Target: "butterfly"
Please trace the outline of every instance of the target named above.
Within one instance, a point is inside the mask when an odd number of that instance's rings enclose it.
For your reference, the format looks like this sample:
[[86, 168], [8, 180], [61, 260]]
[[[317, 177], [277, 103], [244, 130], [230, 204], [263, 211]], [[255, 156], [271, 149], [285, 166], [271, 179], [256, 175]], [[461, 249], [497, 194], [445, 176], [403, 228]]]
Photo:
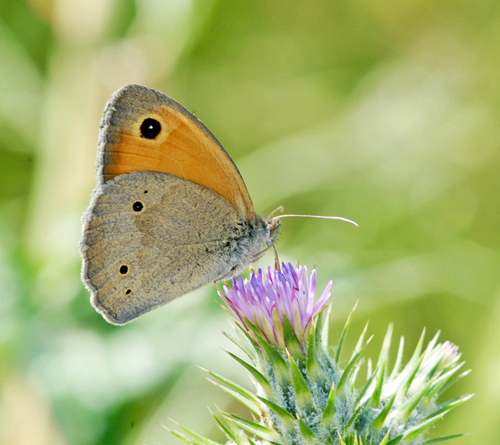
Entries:
[[91, 293], [91, 302], [109, 323], [122, 325], [144, 314], [208, 283], [224, 280], [240, 273], [272, 246], [278, 234], [280, 223], [279, 218], [264, 218], [257, 215], [242, 177], [233, 161], [211, 132], [191, 113], [176, 101], [161, 92], [142, 85], [130, 84], [116, 91], [107, 103], [101, 120], [96, 168], [96, 186], [89, 206], [83, 217], [83, 230], [80, 246], [82, 261], [82, 280]]

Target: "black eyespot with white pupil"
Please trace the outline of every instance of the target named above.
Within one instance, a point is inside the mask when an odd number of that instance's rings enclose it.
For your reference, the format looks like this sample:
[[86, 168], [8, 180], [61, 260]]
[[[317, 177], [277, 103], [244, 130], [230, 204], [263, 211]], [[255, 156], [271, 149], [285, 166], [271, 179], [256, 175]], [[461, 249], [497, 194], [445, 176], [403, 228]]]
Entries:
[[140, 127], [141, 137], [148, 139], [155, 139], [161, 131], [162, 128], [160, 122], [154, 119], [150, 118], [146, 118], [142, 123]]
[[129, 269], [127, 265], [121, 265], [120, 269], [119, 270], [120, 274], [124, 275], [128, 273]]
[[144, 204], [140, 201], [135, 201], [132, 205], [132, 209], [136, 212], [141, 212], [144, 208]]

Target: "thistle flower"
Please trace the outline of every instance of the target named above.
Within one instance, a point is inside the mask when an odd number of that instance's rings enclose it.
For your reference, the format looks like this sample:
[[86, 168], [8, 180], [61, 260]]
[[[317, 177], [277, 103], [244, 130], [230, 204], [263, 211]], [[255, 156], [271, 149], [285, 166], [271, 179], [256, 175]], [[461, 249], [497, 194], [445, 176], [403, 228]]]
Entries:
[[[219, 293], [240, 332], [239, 337], [228, 336], [249, 357], [246, 361], [231, 353], [232, 357], [250, 372], [256, 386], [256, 393], [251, 392], [218, 374], [208, 371], [220, 387], [248, 407], [259, 418], [251, 420], [221, 411], [222, 418], [213, 416], [231, 444], [334, 445], [416, 445], [447, 440], [461, 435], [445, 436], [426, 441], [423, 434], [448, 412], [472, 397], [466, 396], [437, 404], [438, 399], [447, 387], [469, 372], [458, 373], [463, 364], [457, 347], [448, 342], [437, 344], [438, 332], [423, 351], [424, 337], [423, 333], [412, 356], [406, 366], [402, 366], [404, 342], [401, 338], [395, 365], [390, 374], [388, 368], [388, 355], [393, 327], [389, 326], [377, 364], [374, 368], [369, 360], [366, 380], [360, 389], [355, 386], [362, 363], [362, 355], [370, 340], [365, 341], [366, 325], [344, 370], [340, 366], [342, 349], [354, 311], [349, 315], [336, 348], [330, 353], [327, 336], [331, 281], [316, 302], [316, 278], [315, 271], [309, 276], [306, 268], [282, 264], [282, 271], [268, 269], [265, 274], [260, 270], [249, 279], [233, 278], [231, 287], [225, 285]], [[173, 431], [174, 435], [191, 444], [218, 445], [180, 425], [189, 436]]]
[[305, 351], [313, 320], [329, 303], [332, 282], [330, 281], [318, 301], [315, 304], [316, 282], [316, 273], [314, 269], [309, 280], [306, 267], [299, 266], [297, 270], [292, 266], [283, 264], [282, 271], [274, 271], [268, 268], [265, 278], [261, 268], [257, 274], [252, 274], [250, 280], [244, 280], [241, 276], [232, 280], [232, 288], [224, 285], [223, 292], [219, 291], [219, 295], [226, 304], [229, 311], [247, 331], [255, 341], [259, 341], [259, 335], [252, 333], [256, 327], [270, 345], [284, 352], [287, 345], [285, 336], [284, 327], [291, 328], [294, 334], [293, 341], [297, 341], [302, 351]]

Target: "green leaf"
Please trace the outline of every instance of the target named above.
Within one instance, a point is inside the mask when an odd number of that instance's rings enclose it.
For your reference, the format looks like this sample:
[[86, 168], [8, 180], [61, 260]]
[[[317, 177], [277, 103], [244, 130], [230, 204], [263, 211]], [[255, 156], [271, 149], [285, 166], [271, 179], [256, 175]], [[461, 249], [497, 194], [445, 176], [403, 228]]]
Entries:
[[294, 385], [297, 407], [300, 408], [302, 413], [306, 412], [309, 413], [313, 410], [313, 401], [311, 392], [309, 387], [302, 373], [295, 362], [294, 358], [288, 353], [288, 358], [292, 375], [293, 385]]
[[332, 438], [330, 434], [326, 439], [321, 445], [334, 445], [333, 439]]
[[274, 346], [268, 343], [264, 342], [261, 345], [265, 355], [267, 357], [266, 364], [265, 368], [271, 367], [278, 385], [282, 388], [292, 386], [292, 382], [289, 367], [285, 360], [280, 353], [276, 350]]
[[425, 384], [422, 384], [421, 388], [407, 400], [401, 405], [397, 409], [398, 415], [406, 422], [410, 416], [421, 400], [427, 392], [431, 385], [433, 381], [430, 381]]
[[373, 408], [378, 407], [380, 403], [385, 374], [385, 368], [387, 363], [386, 359], [379, 364], [380, 368], [378, 372], [376, 372], [377, 378], [375, 382], [375, 389], [371, 397], [370, 403]]
[[265, 394], [272, 394], [273, 392], [272, 388], [269, 382], [264, 375], [259, 372], [259, 371], [249, 364], [237, 356], [230, 352], [226, 351], [229, 355], [244, 367], [250, 372], [257, 382], [262, 388]]
[[396, 397], [395, 393], [392, 398], [389, 401], [384, 407], [382, 411], [379, 414], [372, 422], [373, 427], [378, 431], [382, 428]]
[[[226, 422], [234, 433], [237, 434], [238, 440], [239, 445], [247, 444], [251, 445], [255, 445], [254, 441], [249, 438], [245, 431], [238, 426], [237, 422], [228, 416], [225, 416], [225, 420]], [[276, 445], [280, 445], [269, 438], [264, 440], [269, 443]]]
[[370, 432], [368, 428], [365, 433], [365, 435], [363, 439], [365, 444], [368, 445], [374, 445], [373, 442], [373, 437], [371, 437], [368, 441], [369, 434]]
[[314, 433], [302, 419], [298, 417], [297, 420], [298, 420], [299, 428], [303, 437], [303, 442], [300, 443], [303, 443], [313, 445], [313, 444], [317, 444], [317, 438]]
[[256, 414], [261, 415], [262, 413], [258, 404], [256, 404], [251, 400], [240, 394], [223, 385], [221, 385], [210, 379], [206, 379], [237, 400]]
[[328, 349], [328, 321], [330, 316], [331, 310], [331, 306], [329, 303], [324, 309], [319, 312], [316, 318], [316, 327], [315, 331], [316, 335], [315, 339], [317, 348], [323, 348], [324, 350]]
[[255, 354], [253, 354], [255, 358], [253, 361], [254, 364], [257, 365], [259, 361], [260, 346], [258, 344], [251, 336], [249, 332], [247, 327], [243, 326], [240, 322], [234, 321], [236, 326], [248, 341], [253, 348], [255, 352]]
[[[250, 337], [253, 341], [253, 343], [251, 343], [255, 346], [253, 347], [260, 348], [260, 342], [268, 342], [268, 340], [264, 332], [256, 325], [251, 321], [249, 319], [245, 318], [245, 325], [244, 327], [247, 331], [247, 333], [252, 334], [257, 338], [256, 342], [255, 339], [251, 334]], [[268, 328], [269, 330], [269, 325]]]
[[382, 440], [378, 445], [387, 445], [390, 433], [390, 430], [389, 430]]
[[[173, 435], [183, 441], [191, 445], [203, 445], [203, 442], [200, 442], [190, 438], [178, 432], [167, 428], [168, 431]], [[217, 444], [220, 445], [222, 444]]]
[[340, 338], [334, 358], [335, 364], [339, 365], [340, 358], [343, 347], [344, 342], [349, 328], [352, 321], [353, 316], [357, 306], [358, 302], [357, 301], [354, 307], [349, 315], [347, 320], [342, 331]]
[[225, 412], [221, 412], [224, 417], [230, 419], [234, 422], [240, 427], [249, 432], [256, 435], [261, 438], [265, 440], [279, 439], [280, 437], [277, 432], [258, 423], [237, 415]]
[[248, 342], [247, 344], [248, 336], [246, 335], [242, 338], [235, 337], [228, 333], [222, 330], [222, 334], [243, 351], [255, 365], [258, 363], [258, 358], [254, 346], [252, 349], [252, 343]]
[[364, 345], [350, 361], [347, 366], [342, 375], [337, 385], [337, 395], [339, 396], [344, 391], [344, 386], [354, 369], [354, 368], [360, 359], [363, 352], [366, 347], [370, 342], [373, 336], [368, 339]]
[[[201, 369], [206, 372], [210, 375], [234, 390], [240, 394], [249, 401], [253, 403], [257, 407], [259, 406], [259, 402], [253, 393], [247, 390], [241, 386], [235, 383], [221, 375], [213, 372], [209, 370], [199, 367]], [[260, 409], [257, 411], [251, 408], [254, 412], [259, 415], [261, 414]], [[223, 385], [218, 387], [220, 387], [225, 390]], [[217, 383], [212, 381], [215, 385]], [[211, 381], [210, 379], [207, 380]]]
[[271, 316], [274, 329], [277, 339], [276, 337], [278, 349], [283, 350], [284, 350], [286, 345], [285, 342], [285, 337], [283, 324], [281, 321], [278, 311], [276, 307], [273, 307]]
[[363, 397], [378, 372], [377, 368], [371, 375], [364, 386], [359, 393], [353, 405], [355, 408], [360, 404]]
[[262, 402], [278, 415], [282, 422], [285, 428], [289, 432], [293, 432], [295, 428], [296, 418], [289, 412], [285, 409], [273, 402], [263, 397], [257, 396]]
[[284, 408], [275, 403], [270, 400], [260, 396], [257, 396], [262, 402], [277, 414], [280, 418], [285, 419], [293, 424], [295, 423], [295, 417], [289, 412]]
[[358, 340], [356, 345], [350, 358], [350, 361], [362, 348], [364, 343], [364, 339], [369, 325], [369, 322], [368, 321], [365, 325], [363, 330]]
[[386, 363], [388, 360], [388, 356], [391, 343], [393, 328], [393, 327], [392, 323], [390, 323], [386, 334], [384, 338], [383, 345], [380, 352], [379, 359], [377, 365], [378, 368], [381, 368], [382, 363]]
[[321, 421], [322, 426], [329, 431], [331, 430], [335, 423], [335, 388], [333, 383], [331, 387]]
[[[173, 422], [180, 428], [192, 436], [193, 436], [194, 439], [188, 438], [185, 439], [189, 440], [193, 442], [187, 442], [189, 443], [193, 443], [197, 445], [220, 445], [220, 444], [202, 436], [187, 428], [176, 422], [172, 419], [169, 419]], [[179, 432], [178, 435], [182, 436]], [[182, 437], [176, 436], [180, 438]], [[173, 431], [170, 432], [174, 433]]]
[[439, 420], [443, 418], [443, 417], [446, 412], [422, 422], [410, 430], [406, 431], [403, 435], [404, 439], [410, 442], [415, 439], [423, 433]]
[[458, 371], [464, 364], [464, 361], [442, 375], [435, 379], [433, 379], [431, 387], [427, 396], [430, 398], [442, 392], [442, 390], [447, 383]]
[[339, 445], [346, 445], [345, 441], [343, 439], [338, 431], [337, 432], [339, 439]]
[[224, 433], [230, 441], [232, 441], [236, 443], [238, 443], [238, 437], [236, 433], [232, 431], [224, 425], [220, 419], [212, 412], [211, 413], [212, 415], [219, 427]]
[[301, 346], [305, 344], [305, 326], [302, 325], [302, 318], [299, 310], [292, 310], [292, 320], [288, 320], [291, 322], [292, 327], [296, 327], [294, 329], [295, 336], [297, 337], [298, 341]]
[[290, 353], [296, 358], [303, 360], [305, 359], [305, 357], [300, 344], [298, 340], [292, 325], [291, 323], [285, 315], [283, 315], [283, 320], [284, 334], [287, 348]]
[[445, 441], [448, 440], [464, 436], [466, 435], [463, 433], [459, 434], [458, 434], [443, 436], [436, 438], [427, 440], [422, 443], [422, 445], [427, 445]]
[[422, 349], [425, 333], [425, 328], [424, 328], [416, 348], [413, 355], [408, 363], [405, 367], [401, 375], [406, 375], [402, 378], [402, 382], [398, 386], [399, 388], [398, 393], [398, 397], [402, 398], [407, 395], [407, 393], [416, 374], [423, 360], [423, 356], [420, 356]]
[[326, 379], [325, 372], [324, 374], [323, 370], [320, 365], [318, 356], [317, 351], [316, 341], [314, 339], [316, 336], [316, 331], [317, 325], [313, 322], [311, 329], [311, 333], [309, 341], [307, 345], [306, 367], [309, 377], [316, 385], [321, 386]]
[[404, 339], [404, 337], [401, 337], [395, 362], [395, 364], [391, 373], [388, 380], [391, 381], [398, 375], [401, 369], [403, 361]]
[[350, 379], [349, 377], [350, 387], [351, 393], [354, 394], [356, 385], [355, 387], [356, 380], [364, 360], [360, 360], [356, 365], [355, 368], [352, 373]]
[[343, 429], [343, 431], [347, 433], [348, 430], [355, 420], [359, 415], [361, 411], [364, 407], [365, 406], [361, 404], [355, 411], [351, 416], [345, 425]]
[[395, 438], [390, 440], [387, 444], [388, 445], [395, 445], [400, 442], [403, 438], [403, 435], [400, 435], [396, 437]]
[[439, 330], [431, 340], [427, 346], [423, 354], [424, 357], [427, 358], [434, 352], [434, 348], [440, 335], [440, 331]]
[[465, 402], [467, 401], [475, 395], [472, 394], [458, 398], [455, 398], [448, 401], [439, 405], [435, 411], [424, 419], [425, 420], [433, 417], [444, 412], [448, 412]]
[[[264, 314], [259, 311], [254, 312], [254, 316], [256, 319], [256, 324], [253, 326], [258, 326], [262, 333], [265, 337], [267, 342], [274, 342], [275, 340], [273, 329], [264, 315]], [[250, 321], [249, 320], [245, 320], [247, 325]]]
[[393, 328], [392, 322], [388, 328], [386, 335], [385, 335], [379, 358], [377, 365], [379, 371], [376, 379], [375, 388], [371, 397], [370, 403], [372, 407], [378, 407], [380, 403], [381, 394], [385, 376], [385, 372], [388, 360], [388, 356], [391, 343]]
[[315, 347], [317, 354], [319, 363], [323, 371], [328, 375], [333, 375], [335, 380], [336, 379], [338, 372], [328, 352], [330, 346], [327, 344], [328, 334], [328, 325], [327, 321], [332, 307], [329, 305], [319, 312], [315, 319], [316, 325], [314, 332], [314, 336], [311, 340], [315, 342]]
[[460, 374], [453, 377], [447, 382], [441, 390], [440, 393], [444, 393], [447, 389], [453, 385], [459, 380], [464, 377], [465, 377], [471, 373], [473, 371], [470, 369], [465, 371]]

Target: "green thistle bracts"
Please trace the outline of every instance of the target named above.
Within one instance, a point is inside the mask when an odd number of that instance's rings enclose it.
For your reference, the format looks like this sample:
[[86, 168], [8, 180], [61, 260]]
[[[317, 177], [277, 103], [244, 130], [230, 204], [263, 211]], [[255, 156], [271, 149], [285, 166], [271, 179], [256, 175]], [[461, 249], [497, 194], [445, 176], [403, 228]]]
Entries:
[[[388, 330], [376, 367], [368, 363], [367, 379], [358, 387], [356, 382], [363, 360], [363, 353], [370, 340], [365, 340], [367, 326], [363, 331], [344, 369], [340, 367], [343, 346], [354, 311], [350, 315], [343, 329], [337, 348], [330, 354], [327, 335], [329, 312], [330, 284], [315, 304], [315, 271], [309, 280], [306, 268], [283, 265], [283, 271], [268, 270], [265, 277], [261, 270], [249, 280], [234, 279], [232, 288], [225, 287], [221, 295], [229, 312], [235, 317], [240, 336], [234, 337], [226, 334], [248, 357], [244, 360], [230, 353], [253, 377], [257, 390], [253, 393], [215, 373], [207, 371], [219, 386], [249, 408], [258, 419], [251, 420], [224, 412], [214, 418], [231, 443], [237, 444], [378, 445], [413, 445], [440, 442], [460, 435], [442, 437], [426, 441], [423, 434], [448, 412], [471, 397], [467, 396], [437, 404], [440, 395], [453, 383], [467, 373], [458, 374], [463, 364], [455, 346], [447, 342], [437, 344], [438, 334], [432, 339], [424, 350], [424, 333], [407, 365], [403, 367], [403, 339], [401, 339], [395, 365], [389, 374], [388, 353], [391, 341], [392, 327]], [[191, 444], [215, 445], [216, 443], [200, 436], [188, 429], [178, 425], [191, 436], [173, 432], [178, 437]]]

